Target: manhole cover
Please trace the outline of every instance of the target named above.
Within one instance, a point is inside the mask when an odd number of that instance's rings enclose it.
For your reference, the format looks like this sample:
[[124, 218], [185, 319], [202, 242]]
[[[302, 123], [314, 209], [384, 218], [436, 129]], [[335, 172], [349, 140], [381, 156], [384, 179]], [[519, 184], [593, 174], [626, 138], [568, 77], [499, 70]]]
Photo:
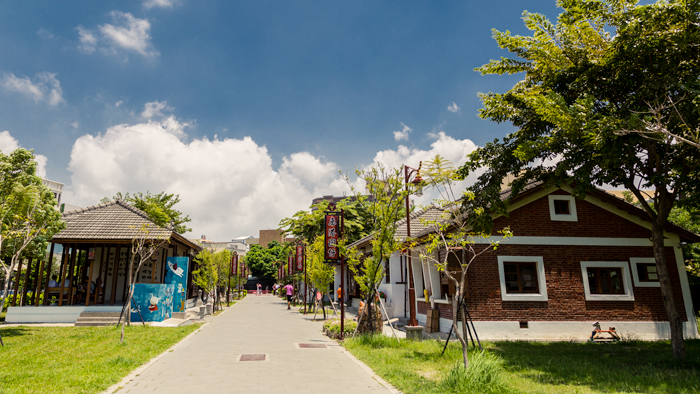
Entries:
[[324, 344], [313, 344], [305, 343], [302, 343], [298, 344], [299, 348], [326, 348], [328, 347]]
[[243, 354], [242, 356], [241, 354], [239, 361], [265, 361], [266, 355], [264, 354]]

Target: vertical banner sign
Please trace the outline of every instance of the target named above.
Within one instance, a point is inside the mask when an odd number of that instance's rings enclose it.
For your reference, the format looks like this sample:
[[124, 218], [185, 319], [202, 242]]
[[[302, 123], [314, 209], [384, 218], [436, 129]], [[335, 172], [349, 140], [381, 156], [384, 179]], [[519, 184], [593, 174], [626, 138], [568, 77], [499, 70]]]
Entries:
[[232, 264], [231, 271], [233, 275], [237, 275], [238, 273], [238, 255], [236, 254], [235, 253], [232, 257]]
[[288, 277], [289, 276], [293, 276], [294, 274], [294, 257], [291, 253], [288, 257], [287, 270]]
[[295, 261], [296, 267], [295, 267], [297, 272], [304, 272], [304, 247], [300, 245], [296, 245]]
[[186, 312], [186, 292], [188, 273], [189, 257], [167, 257], [167, 268], [164, 283], [174, 285], [174, 288], [172, 296], [172, 308], [173, 312]]
[[340, 225], [339, 214], [336, 212], [327, 212], [325, 218], [325, 252], [324, 257], [327, 263], [338, 263], [340, 256], [338, 242], [340, 234]]

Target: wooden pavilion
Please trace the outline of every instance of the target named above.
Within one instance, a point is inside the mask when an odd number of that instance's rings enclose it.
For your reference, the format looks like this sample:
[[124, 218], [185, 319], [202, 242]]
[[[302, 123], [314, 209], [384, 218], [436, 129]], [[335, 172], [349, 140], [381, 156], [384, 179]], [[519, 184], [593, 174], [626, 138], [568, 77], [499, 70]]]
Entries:
[[[62, 214], [67, 227], [52, 238], [48, 263], [41, 262], [38, 270], [34, 268], [36, 278], [33, 288], [45, 295], [40, 306], [39, 297], [21, 297], [19, 306], [9, 307], [6, 319], [7, 323], [37, 322], [75, 322], [82, 311], [111, 311], [120, 310], [126, 296], [127, 286], [127, 268], [130, 257], [132, 241], [145, 223], [157, 228], [149, 230], [155, 239], [168, 239], [170, 243], [165, 243], [149, 261], [143, 263], [138, 273], [136, 283], [163, 283], [167, 257], [193, 257], [203, 248], [170, 229], [156, 226], [144, 212], [119, 200]], [[60, 246], [60, 261], [55, 286], [49, 286], [56, 245]], [[191, 298], [194, 292], [191, 274], [194, 264], [188, 264], [187, 298]], [[28, 266], [26, 271], [28, 276], [32, 267]], [[63, 307], [60, 313], [56, 307]], [[17, 275], [22, 271], [21, 266]]]

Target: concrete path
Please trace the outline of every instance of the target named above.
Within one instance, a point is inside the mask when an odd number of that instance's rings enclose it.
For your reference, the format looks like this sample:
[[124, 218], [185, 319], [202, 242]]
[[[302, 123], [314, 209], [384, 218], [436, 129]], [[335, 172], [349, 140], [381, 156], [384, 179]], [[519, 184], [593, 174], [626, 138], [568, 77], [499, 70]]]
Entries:
[[[116, 392], [121, 393], [203, 393], [207, 392], [228, 393], [263, 393], [267, 394], [298, 393], [340, 394], [345, 393], [397, 393], [397, 391], [377, 377], [363, 364], [356, 360], [340, 346], [321, 333], [322, 323], [311, 321], [311, 316], [304, 316], [295, 311], [286, 311], [286, 304], [278, 297], [250, 295], [245, 299], [233, 306], [202, 329], [142, 371]], [[241, 354], [265, 354], [265, 361], [239, 361]], [[300, 348], [298, 344], [321, 344], [327, 348]]]

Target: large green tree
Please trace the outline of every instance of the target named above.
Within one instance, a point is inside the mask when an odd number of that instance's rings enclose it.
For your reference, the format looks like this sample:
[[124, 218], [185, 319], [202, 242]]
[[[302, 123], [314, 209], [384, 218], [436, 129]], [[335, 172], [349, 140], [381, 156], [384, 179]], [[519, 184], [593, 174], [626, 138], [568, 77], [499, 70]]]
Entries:
[[[674, 204], [696, 205], [698, 201], [700, 150], [690, 144], [682, 143], [663, 132], [650, 132], [649, 125], [660, 124], [672, 134], [691, 137], [690, 131], [697, 129], [700, 116], [700, 3], [696, 0], [670, 0], [639, 6], [635, 0], [561, 0], [556, 3], [564, 10], [555, 24], [543, 15], [525, 12], [523, 19], [532, 36], [520, 36], [494, 30], [494, 37], [500, 47], [516, 56], [494, 60], [476, 69], [483, 74], [522, 74], [524, 78], [506, 93], [481, 94], [483, 106], [479, 116], [493, 121], [513, 123], [516, 131], [473, 152], [460, 171], [464, 177], [483, 167], [487, 168], [472, 188], [477, 197], [469, 203], [489, 207], [495, 212], [505, 212], [505, 204], [498, 197], [503, 179], [510, 175], [517, 176], [512, 186], [515, 196], [529, 181], [538, 180], [557, 186], [567, 182], [573, 187], [575, 196], [582, 197], [593, 187], [603, 185], [624, 186], [638, 198], [651, 224], [651, 235], [664, 306], [670, 323], [673, 355], [679, 358], [685, 356], [682, 323], [678, 310], [678, 300], [674, 299], [664, 248], [664, 227]], [[641, 194], [642, 189], [654, 189], [650, 202]], [[481, 223], [488, 226], [491, 216], [483, 214]]]
[[138, 192], [133, 194], [127, 193], [123, 194], [119, 192], [110, 199], [106, 197], [100, 201], [105, 203], [111, 200], [122, 200], [145, 212], [153, 222], [160, 226], [171, 228], [177, 233], [182, 234], [192, 230], [187, 227], [187, 223], [191, 221], [189, 217], [173, 207], [181, 201], [179, 195], [171, 193], [161, 192], [157, 194], [152, 194], [148, 190], [146, 193]]
[[[368, 234], [372, 227], [373, 219], [370, 213], [371, 205], [372, 201], [366, 196], [362, 195], [358, 195], [351, 198], [347, 198], [337, 202], [335, 210], [338, 211], [343, 210], [344, 214], [344, 238], [348, 244], [362, 238]], [[313, 243], [316, 238], [324, 234], [324, 219], [325, 211], [328, 211], [329, 201], [322, 201], [314, 205], [312, 205], [308, 211], [304, 210], [296, 212], [292, 217], [282, 219], [279, 224], [279, 229], [288, 234], [304, 240], [309, 243]]]
[[36, 165], [33, 152], [20, 148], [8, 155], [0, 153], [0, 250], [2, 258], [0, 262], [5, 274], [4, 288], [0, 302], [0, 306], [4, 305], [4, 299], [8, 292], [11, 274], [16, 270], [21, 259], [31, 254], [34, 258], [42, 246], [45, 254], [46, 241], [65, 227], [60, 213], [56, 208], [56, 201], [51, 191], [42, 183], [42, 179], [36, 175]]
[[291, 251], [291, 247], [280, 244], [278, 241], [271, 241], [266, 249], [259, 245], [251, 245], [251, 247], [244, 257], [245, 262], [250, 269], [250, 273], [254, 276], [265, 281], [276, 281], [278, 269], [281, 265], [287, 262], [288, 255]]

